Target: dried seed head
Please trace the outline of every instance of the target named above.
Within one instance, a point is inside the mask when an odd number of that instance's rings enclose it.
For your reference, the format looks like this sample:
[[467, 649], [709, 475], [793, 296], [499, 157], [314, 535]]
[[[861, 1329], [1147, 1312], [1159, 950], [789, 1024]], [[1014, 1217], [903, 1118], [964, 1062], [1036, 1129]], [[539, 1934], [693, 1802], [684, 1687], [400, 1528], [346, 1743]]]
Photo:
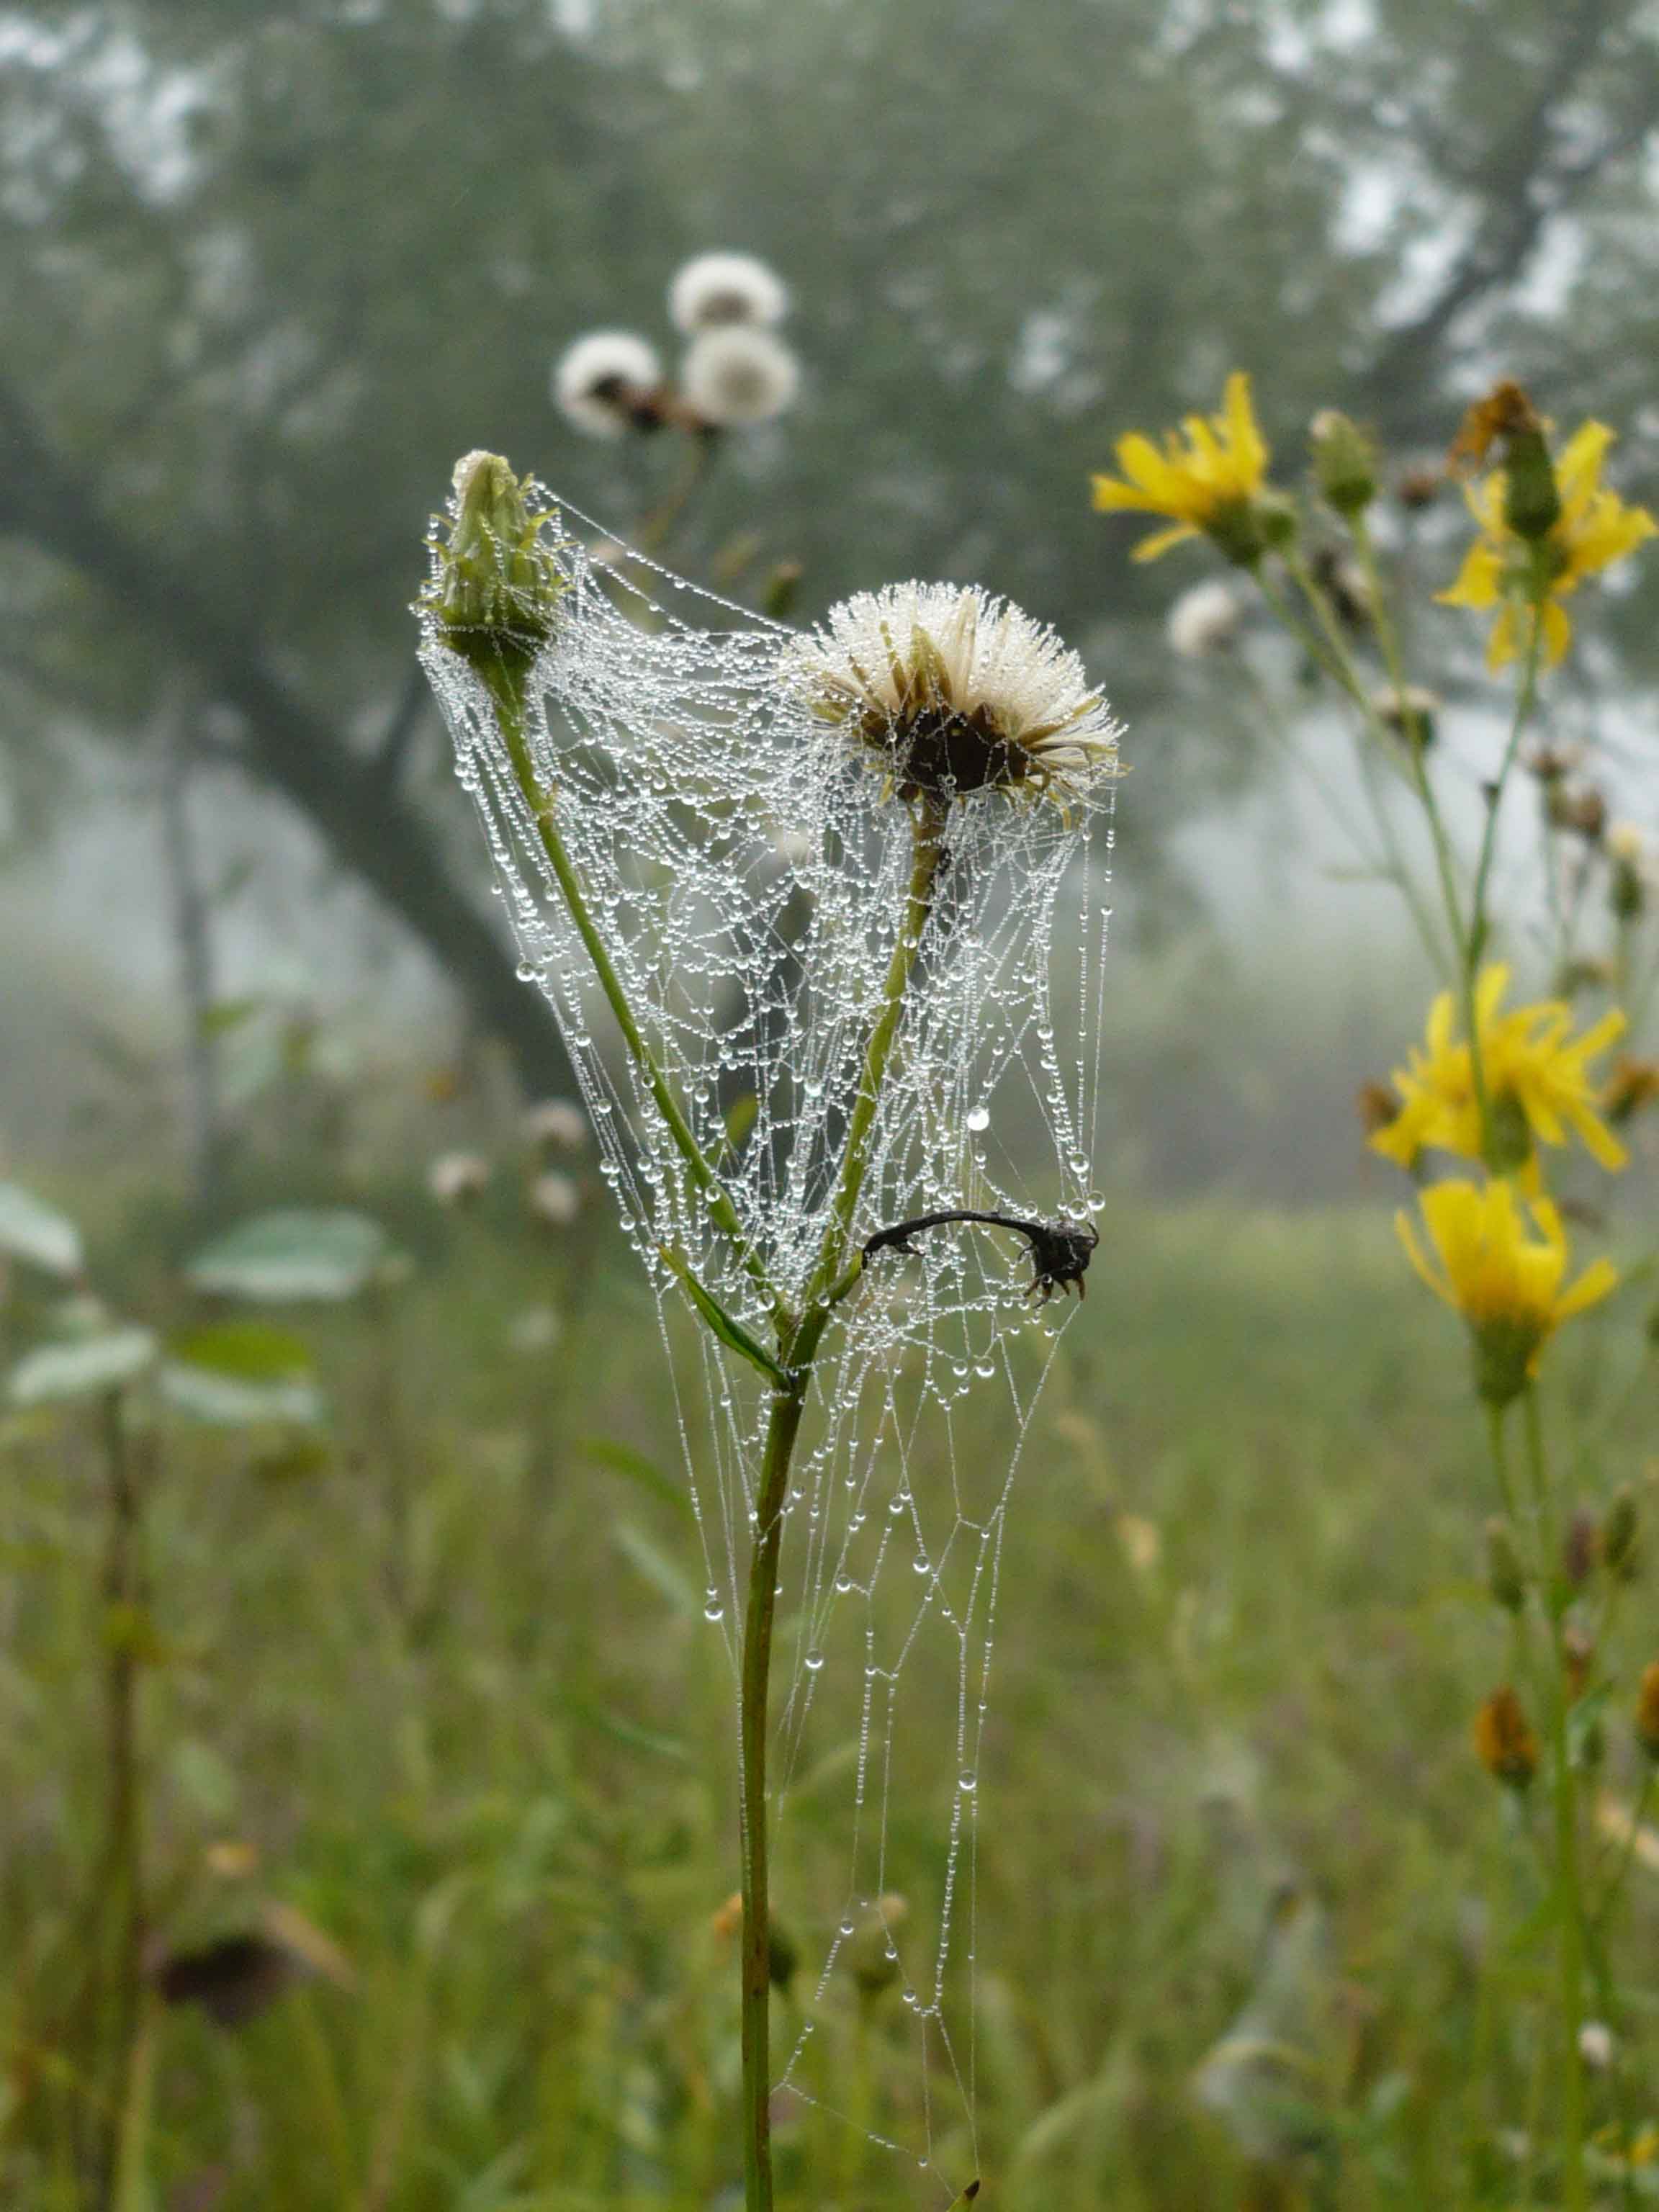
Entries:
[[1492, 1692], [1480, 1707], [1474, 1723], [1474, 1746], [1481, 1763], [1493, 1777], [1513, 1789], [1524, 1790], [1537, 1773], [1539, 1747], [1514, 1689], [1507, 1685]]
[[693, 338], [682, 363], [681, 388], [684, 403], [699, 422], [715, 429], [749, 428], [774, 419], [787, 410], [797, 395], [800, 368], [792, 350], [772, 332], [750, 324], [735, 323], [702, 330]]
[[705, 329], [738, 325], [771, 325], [783, 320], [789, 305], [787, 289], [774, 270], [755, 255], [735, 252], [711, 252], [696, 256], [681, 267], [672, 281], [668, 301], [675, 326], [689, 335]]
[[643, 338], [626, 331], [599, 331], [577, 338], [556, 363], [552, 374], [552, 397], [568, 420], [589, 434], [613, 440], [631, 430], [655, 428], [664, 418], [659, 396], [663, 382], [660, 362], [653, 348]]
[[1050, 630], [1013, 606], [973, 587], [909, 583], [858, 595], [833, 609], [824, 626], [792, 648], [789, 675], [817, 719], [848, 730], [905, 801], [964, 799], [988, 789], [1012, 797], [1066, 797], [1116, 771], [1119, 729], [1099, 690], [1088, 686], [1081, 663]]

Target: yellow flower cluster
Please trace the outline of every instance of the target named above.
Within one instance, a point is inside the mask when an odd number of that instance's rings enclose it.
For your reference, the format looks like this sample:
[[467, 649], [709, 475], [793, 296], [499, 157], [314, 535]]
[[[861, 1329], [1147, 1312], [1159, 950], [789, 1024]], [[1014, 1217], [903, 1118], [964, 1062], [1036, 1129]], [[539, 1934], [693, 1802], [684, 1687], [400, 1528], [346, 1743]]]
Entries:
[[[1625, 1016], [1613, 1010], [1577, 1039], [1571, 1036], [1571, 1009], [1564, 1000], [1545, 1000], [1504, 1013], [1500, 1009], [1510, 978], [1506, 965], [1494, 964], [1485, 969], [1476, 987], [1475, 1004], [1481, 1073], [1500, 1157], [1490, 1164], [1507, 1170], [1524, 1170], [1529, 1188], [1537, 1188], [1536, 1144], [1562, 1147], [1574, 1131], [1600, 1166], [1614, 1172], [1627, 1163], [1626, 1149], [1596, 1111], [1600, 1100], [1586, 1064], [1613, 1043], [1625, 1030]], [[1486, 1156], [1470, 1044], [1456, 1036], [1453, 996], [1443, 991], [1431, 1006], [1424, 1046], [1410, 1048], [1407, 1067], [1395, 1071], [1392, 1079], [1402, 1102], [1397, 1115], [1369, 1139], [1372, 1148], [1410, 1171], [1425, 1150], [1441, 1150], [1476, 1160]]]
[[1212, 417], [1188, 416], [1180, 433], [1168, 432], [1162, 454], [1146, 435], [1133, 432], [1120, 439], [1115, 449], [1122, 477], [1097, 474], [1091, 479], [1096, 511], [1137, 511], [1168, 518], [1171, 526], [1142, 540], [1133, 550], [1136, 561], [1151, 561], [1183, 540], [1202, 534], [1212, 537], [1232, 559], [1246, 562], [1260, 556], [1263, 543], [1256, 511], [1270, 454], [1255, 416], [1248, 374], [1236, 371], [1227, 380], [1223, 411]]
[[1469, 1327], [1475, 1354], [1477, 1387], [1486, 1401], [1501, 1407], [1515, 1397], [1535, 1372], [1543, 1351], [1559, 1324], [1608, 1296], [1619, 1279], [1611, 1261], [1598, 1258], [1570, 1287], [1564, 1287], [1570, 1255], [1558, 1210], [1548, 1200], [1534, 1200], [1525, 1211], [1512, 1183], [1500, 1179], [1481, 1186], [1463, 1179], [1437, 1183], [1421, 1194], [1421, 1212], [1437, 1266], [1426, 1256], [1413, 1226], [1403, 1212], [1396, 1216], [1397, 1230], [1413, 1267], [1431, 1291], [1460, 1314]]
[[1487, 664], [1495, 672], [1527, 649], [1532, 615], [1541, 622], [1543, 655], [1550, 666], [1560, 661], [1571, 639], [1571, 623], [1561, 603], [1583, 580], [1628, 556], [1659, 527], [1647, 509], [1626, 504], [1617, 493], [1600, 483], [1604, 459], [1615, 434], [1594, 420], [1586, 422], [1564, 447], [1554, 469], [1559, 510], [1540, 539], [1531, 543], [1511, 526], [1507, 472], [1496, 470], [1467, 492], [1469, 506], [1480, 532], [1453, 586], [1437, 597], [1441, 604], [1478, 610], [1500, 609], [1488, 641]]

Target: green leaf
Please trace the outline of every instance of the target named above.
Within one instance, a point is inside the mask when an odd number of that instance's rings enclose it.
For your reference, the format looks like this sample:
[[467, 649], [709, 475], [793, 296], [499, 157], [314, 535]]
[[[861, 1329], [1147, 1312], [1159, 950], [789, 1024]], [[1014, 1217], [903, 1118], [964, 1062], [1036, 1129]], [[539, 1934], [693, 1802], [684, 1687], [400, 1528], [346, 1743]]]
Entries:
[[296, 1435], [272, 1449], [259, 1454], [252, 1462], [252, 1472], [258, 1480], [276, 1486], [302, 1479], [322, 1471], [329, 1463], [331, 1455], [327, 1444], [316, 1436]]
[[7, 1391], [13, 1405], [25, 1407], [71, 1401], [120, 1389], [149, 1371], [159, 1355], [160, 1343], [154, 1331], [130, 1326], [73, 1342], [41, 1346], [24, 1358], [12, 1369]]
[[673, 1480], [647, 1455], [622, 1443], [599, 1437], [580, 1439], [576, 1448], [588, 1457], [630, 1480], [695, 1523], [696, 1516], [684, 1487]]
[[321, 1395], [313, 1382], [302, 1379], [251, 1381], [204, 1366], [168, 1360], [161, 1369], [160, 1385], [163, 1399], [173, 1410], [207, 1425], [236, 1428], [269, 1425], [313, 1426], [323, 1420], [325, 1410]]
[[257, 995], [215, 1002], [202, 1010], [198, 1024], [198, 1035], [210, 1039], [225, 1036], [242, 1024], [262, 1010], [264, 1001]]
[[658, 1247], [662, 1257], [682, 1283], [700, 1316], [720, 1340], [748, 1361], [779, 1389], [791, 1389], [793, 1378], [741, 1323], [726, 1312], [700, 1280], [683, 1256], [665, 1245]]
[[82, 1271], [83, 1261], [82, 1238], [74, 1223], [15, 1184], [0, 1182], [0, 1253], [25, 1261], [61, 1277], [74, 1278]]
[[697, 1607], [697, 1600], [690, 1583], [678, 1565], [659, 1549], [644, 1532], [630, 1522], [622, 1522], [613, 1529], [613, 1538], [617, 1547], [647, 1580], [663, 1595], [673, 1611], [687, 1619]]
[[228, 1320], [171, 1337], [167, 1348], [173, 1360], [246, 1382], [292, 1382], [309, 1379], [313, 1364], [307, 1343], [293, 1333], [260, 1322]]
[[185, 1271], [193, 1287], [206, 1293], [268, 1302], [344, 1301], [357, 1296], [374, 1281], [392, 1255], [389, 1241], [382, 1226], [366, 1215], [349, 1209], [294, 1209], [276, 1211], [247, 1218], [195, 1256]]
[[610, 1708], [580, 1705], [575, 1708], [579, 1717], [629, 1747], [652, 1752], [682, 1765], [696, 1765], [696, 1754], [681, 1741], [647, 1728]]

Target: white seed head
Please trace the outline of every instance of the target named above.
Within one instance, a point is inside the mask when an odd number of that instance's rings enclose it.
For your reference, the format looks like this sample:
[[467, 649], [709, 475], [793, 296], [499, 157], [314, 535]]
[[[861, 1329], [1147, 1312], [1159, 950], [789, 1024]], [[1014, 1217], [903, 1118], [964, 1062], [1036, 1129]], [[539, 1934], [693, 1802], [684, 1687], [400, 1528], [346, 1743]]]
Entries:
[[507, 1341], [514, 1352], [531, 1358], [550, 1351], [556, 1346], [562, 1332], [560, 1316], [555, 1309], [544, 1304], [526, 1307], [510, 1322]]
[[580, 1210], [581, 1200], [579, 1186], [570, 1176], [556, 1171], [550, 1171], [536, 1177], [528, 1188], [527, 1207], [534, 1217], [549, 1225], [562, 1227], [574, 1222]]
[[1401, 731], [1408, 717], [1413, 722], [1431, 724], [1443, 711], [1444, 703], [1440, 695], [1429, 687], [1408, 683], [1398, 690], [1391, 684], [1373, 688], [1369, 696], [1370, 707], [1380, 720], [1391, 730]]
[[1598, 2019], [1583, 2022], [1579, 2030], [1579, 2051], [1584, 2063], [1595, 2070], [1605, 2070], [1611, 2066], [1615, 2049], [1615, 2040], [1611, 2027]]
[[1048, 626], [976, 586], [910, 582], [857, 595], [833, 609], [821, 629], [788, 647], [787, 680], [804, 695], [817, 718], [846, 727], [885, 769], [901, 796], [963, 797], [989, 787], [1013, 795], [1064, 797], [1116, 770], [1119, 726], [1098, 689], [1089, 684], [1081, 661]]
[[590, 1134], [588, 1119], [581, 1108], [574, 1102], [562, 1097], [538, 1102], [526, 1110], [520, 1124], [527, 1143], [568, 1151], [580, 1151], [586, 1146]]
[[554, 366], [551, 389], [556, 402], [569, 420], [590, 434], [610, 438], [620, 436], [631, 427], [633, 406], [655, 391], [663, 380], [659, 356], [645, 339], [625, 331], [601, 331], [589, 333], [574, 342]]
[[441, 1155], [431, 1160], [427, 1171], [428, 1191], [440, 1204], [453, 1206], [464, 1205], [478, 1197], [489, 1183], [491, 1170], [489, 1162], [479, 1154], [456, 1152]]
[[796, 395], [799, 380], [799, 366], [792, 350], [769, 331], [747, 325], [736, 324], [702, 331], [692, 339], [684, 360], [681, 381], [684, 398], [702, 422], [716, 428], [747, 428], [775, 418], [787, 409]]
[[1243, 604], [1230, 586], [1220, 579], [1210, 579], [1194, 586], [1178, 597], [1170, 609], [1166, 621], [1166, 637], [1172, 650], [1182, 658], [1200, 659], [1212, 656], [1231, 647], [1238, 635], [1244, 617]]
[[769, 265], [751, 254], [734, 252], [713, 252], [698, 255], [683, 265], [673, 278], [669, 295], [670, 313], [677, 327], [689, 335], [709, 328], [737, 325], [772, 325], [784, 319], [789, 303], [787, 289]]

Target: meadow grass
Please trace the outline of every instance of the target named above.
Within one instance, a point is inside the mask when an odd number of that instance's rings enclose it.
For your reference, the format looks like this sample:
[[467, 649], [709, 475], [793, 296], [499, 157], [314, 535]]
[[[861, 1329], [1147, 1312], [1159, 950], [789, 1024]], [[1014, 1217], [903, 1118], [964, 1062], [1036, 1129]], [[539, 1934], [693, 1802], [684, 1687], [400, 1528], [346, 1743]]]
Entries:
[[[1006, 1553], [979, 1852], [981, 2202], [1018, 2212], [1191, 2212], [1253, 2205], [1516, 2204], [1547, 2112], [1536, 2084], [1548, 1959], [1525, 1942], [1528, 1867], [1468, 1743], [1472, 1709], [1510, 1664], [1480, 1568], [1488, 1483], [1458, 1345], [1403, 1268], [1381, 1209], [1266, 1215], [1216, 1205], [1158, 1212], [1111, 1207], [1089, 1302], [1064, 1340], [1033, 1425]], [[272, 1479], [224, 1439], [174, 1438], [155, 1487], [149, 1568], [162, 1662], [148, 1672], [152, 1877], [158, 1941], [183, 1945], [234, 1923], [256, 1890], [295, 1904], [344, 1950], [356, 1987], [309, 1980], [234, 2032], [188, 2007], [154, 2010], [136, 2211], [198, 2205], [234, 2212], [574, 2212], [719, 2204], [738, 2184], [735, 1959], [714, 1923], [735, 1866], [734, 1694], [688, 1516], [640, 1468], [678, 1474], [678, 1448], [648, 1297], [608, 1231], [537, 1245], [487, 1218], [419, 1226], [426, 1250], [392, 1312], [314, 1325], [337, 1404], [337, 1447], [325, 1468]], [[90, 1452], [58, 1420], [13, 1424], [0, 1492], [1, 2036], [10, 2057], [0, 2163], [4, 2202], [81, 2212], [66, 2147], [76, 2086], [55, 2031], [76, 1984], [99, 1833], [98, 1528]], [[836, 1814], [851, 1753], [830, 1703], [815, 1719], [775, 1891], [811, 1982], [838, 1904]], [[780, 2198], [805, 2212], [939, 2204], [938, 2185], [821, 2115], [785, 2104], [777, 2117]], [[917, 2120], [912, 2024], [890, 1991], [860, 2003], [849, 1990], [820, 2016], [848, 2099], [880, 2133]], [[1558, 1381], [1602, 1401], [1642, 1352], [1632, 1322], [1617, 1315], [1587, 1323]], [[895, 1793], [896, 1887], [939, 1862], [932, 1799]], [[556, 1351], [513, 1349], [514, 1318], [550, 1297], [566, 1317]], [[1643, 1473], [1632, 1431], [1582, 1468], [1587, 1492]], [[208, 1874], [203, 1854], [226, 1840], [258, 1845], [257, 1874]], [[1638, 1867], [1632, 1955], [1652, 1944], [1658, 1884]], [[1610, 1715], [1607, 1786], [1634, 1794], [1626, 1729]], [[118, 1268], [137, 1294], [165, 1280], [142, 1239]], [[947, 1740], [953, 1673], [918, 1678]], [[967, 2148], [947, 2123], [938, 2165], [959, 2172]]]

